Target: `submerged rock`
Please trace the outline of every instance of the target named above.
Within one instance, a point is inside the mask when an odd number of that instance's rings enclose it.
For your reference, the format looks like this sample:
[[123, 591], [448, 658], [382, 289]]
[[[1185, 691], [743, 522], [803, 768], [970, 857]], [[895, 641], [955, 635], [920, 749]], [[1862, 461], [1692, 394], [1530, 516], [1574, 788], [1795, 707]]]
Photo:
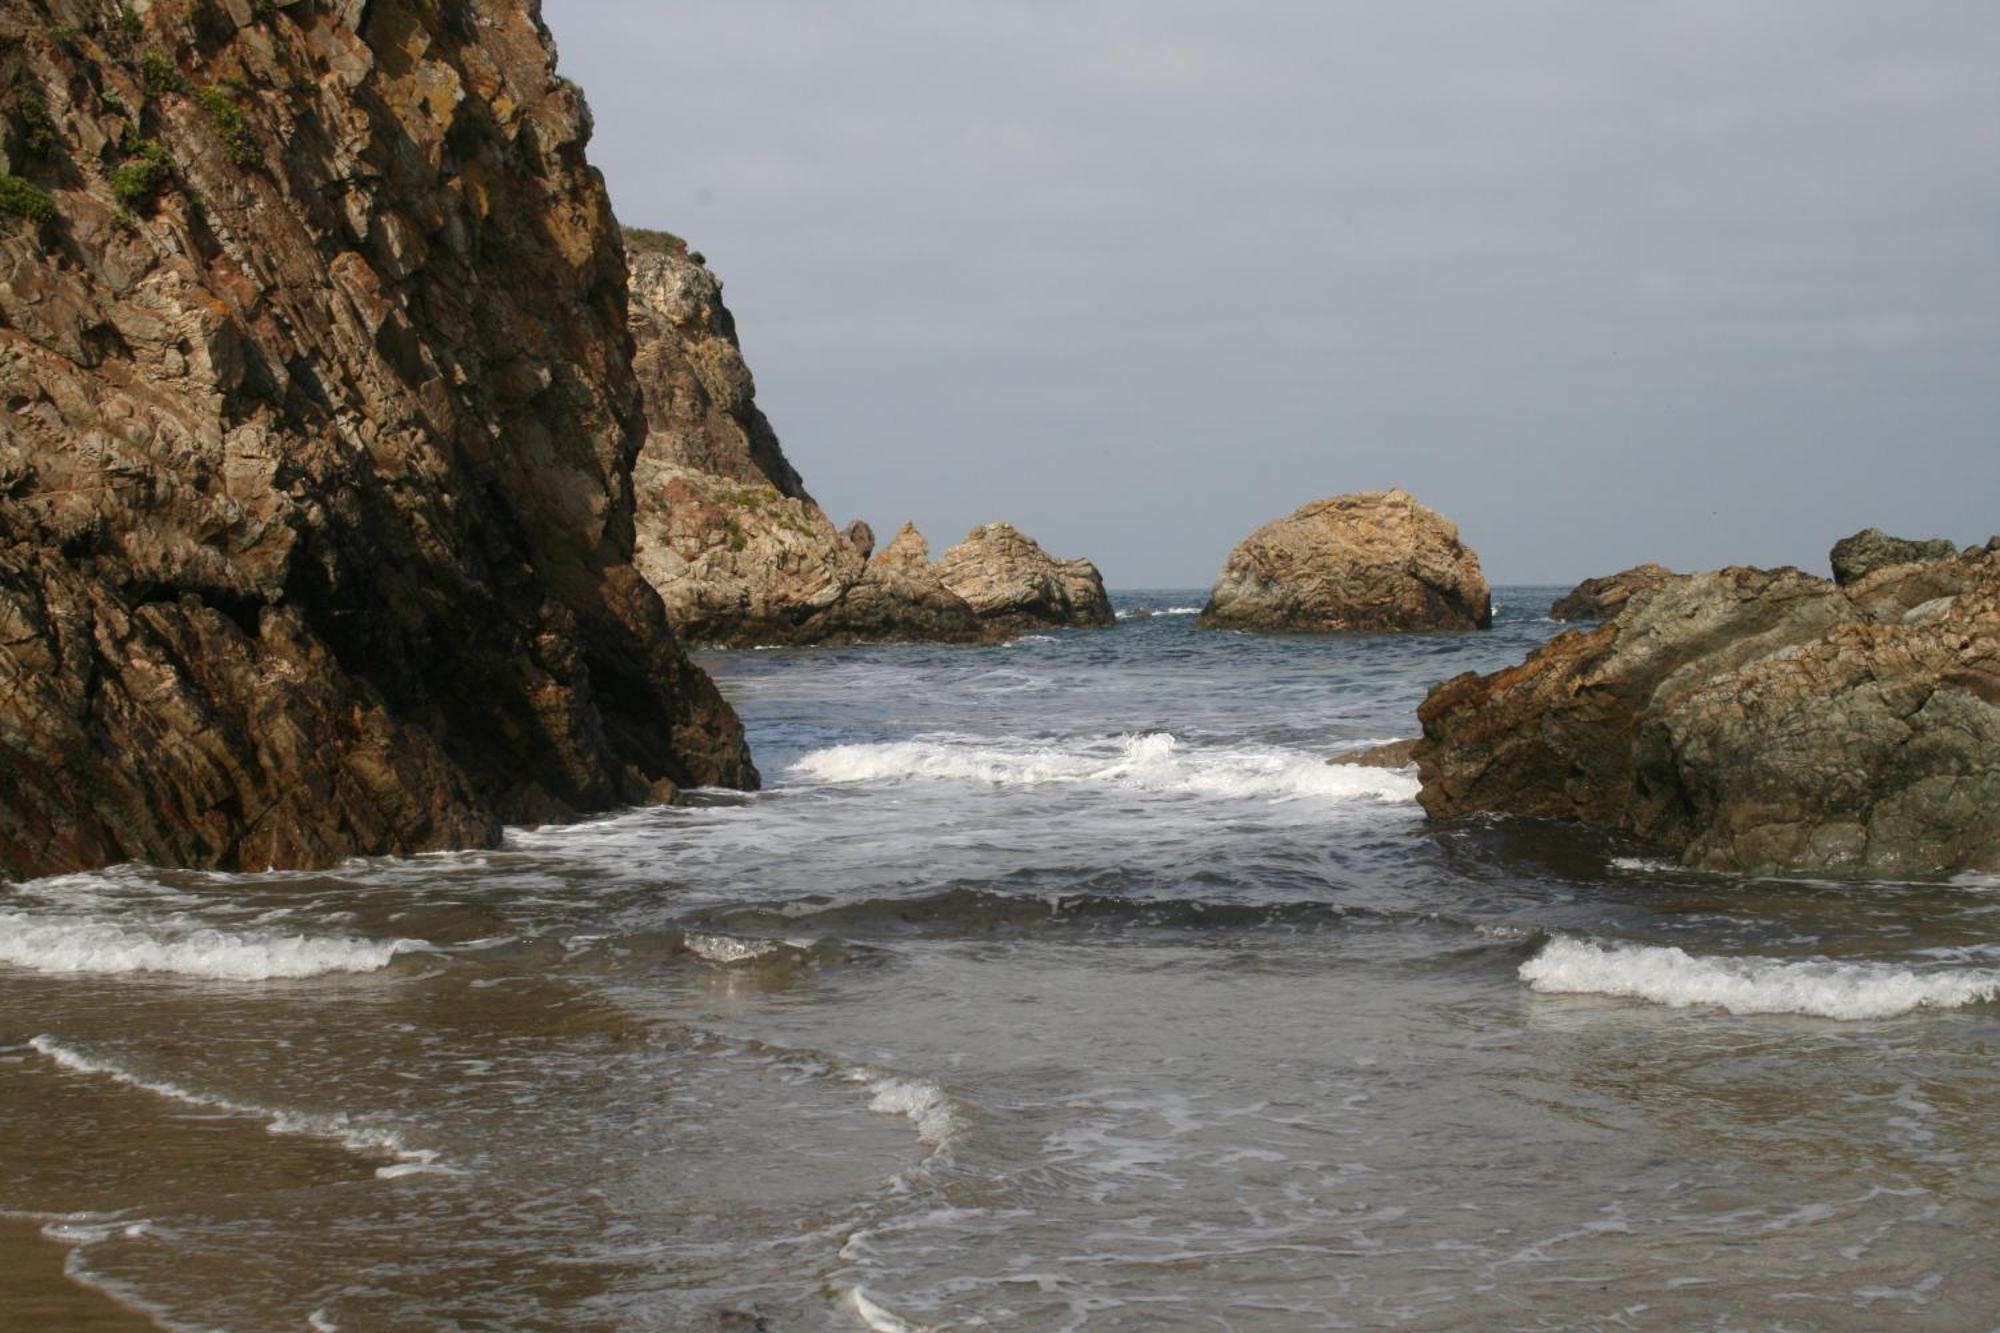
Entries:
[[1196, 627], [1283, 632], [1463, 630], [1491, 627], [1490, 590], [1475, 554], [1461, 542], [1456, 526], [1399, 489], [1344, 495], [1313, 502], [1256, 530], [1231, 552]]
[[32, 141], [5, 130], [6, 168], [48, 203], [0, 220], [0, 524], [0, 873], [26, 877], [127, 859], [217, 867], [296, 866], [492, 841], [503, 819], [550, 818], [672, 796], [676, 785], [756, 783], [737, 718], [677, 645], [657, 597], [633, 567], [630, 460], [644, 429], [625, 338], [625, 267], [601, 180], [583, 156], [589, 118], [529, 0], [374, 0], [369, 6], [152, 3], [119, 22], [80, 24], [77, 4], [19, 0], [0, 19], [9, 78], [42, 109]]
[[1952, 558], [1959, 553], [1957, 546], [1947, 539], [1913, 540], [1891, 537], [1877, 528], [1869, 528], [1841, 540], [1832, 547], [1830, 562], [1836, 582], [1843, 585], [1852, 583], [1875, 571], [1892, 565]]
[[1329, 765], [1343, 765], [1400, 769], [1413, 764], [1415, 748], [1419, 743], [1418, 737], [1392, 741], [1335, 755], [1324, 761]]
[[1601, 620], [1617, 615], [1632, 597], [1676, 576], [1672, 571], [1656, 563], [1648, 563], [1610, 575], [1584, 580], [1550, 607], [1549, 618], [1556, 621]]
[[985, 624], [1011, 631], [1041, 627], [1105, 627], [1117, 621], [1098, 569], [1087, 559], [1056, 559], [1008, 523], [998, 521], [978, 527], [937, 561], [934, 571], [943, 585], [964, 600]]
[[1435, 688], [1419, 711], [1425, 737], [1417, 752], [1424, 808], [1435, 818], [1487, 811], [1580, 820], [1667, 847], [1693, 866], [1749, 872], [1806, 871], [1896, 876], [2000, 870], [2000, 548], [1945, 560], [1891, 565], [1844, 586], [1796, 571], [1737, 568], [1669, 580], [1594, 630], [1563, 633], [1519, 665], [1488, 676], [1464, 674]]
[[970, 608], [940, 596], [934, 580], [886, 579], [870, 570], [873, 530], [858, 520], [843, 533], [826, 517], [784, 455], [775, 432], [755, 401], [755, 388], [717, 277], [674, 236], [630, 229], [627, 238], [637, 372], [644, 394], [648, 434], [636, 465], [638, 567], [661, 596], [676, 628], [694, 641], [736, 645], [825, 643], [906, 639], [981, 642], [992, 636]]

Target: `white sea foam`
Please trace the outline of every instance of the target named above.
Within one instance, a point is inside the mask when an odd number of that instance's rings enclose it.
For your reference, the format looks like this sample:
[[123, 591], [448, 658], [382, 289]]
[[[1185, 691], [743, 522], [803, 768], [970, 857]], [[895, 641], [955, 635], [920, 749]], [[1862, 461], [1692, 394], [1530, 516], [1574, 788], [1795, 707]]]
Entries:
[[398, 953], [431, 947], [417, 940], [372, 941], [345, 937], [318, 937], [267, 931], [230, 932], [179, 922], [161, 922], [142, 929], [92, 917], [0, 912], [0, 962], [56, 974], [114, 974], [148, 972], [227, 980], [259, 980], [301, 978], [336, 973], [366, 973], [385, 967]]
[[688, 933], [684, 939], [689, 950], [705, 960], [723, 964], [732, 964], [755, 960], [779, 951], [783, 945], [772, 940], [748, 939], [716, 934]]
[[937, 1151], [947, 1150], [962, 1126], [959, 1114], [949, 1097], [938, 1085], [927, 1080], [898, 1078], [858, 1069], [846, 1075], [851, 1081], [864, 1084], [871, 1093], [870, 1109], [879, 1113], [905, 1116], [912, 1122], [920, 1139]]
[[1116, 613], [1118, 619], [1128, 619], [1136, 617], [1159, 616], [1187, 616], [1199, 614], [1202, 608], [1195, 606], [1179, 606], [1162, 608], [1127, 608]]
[[1415, 777], [1405, 771], [1329, 765], [1317, 754], [1264, 746], [1189, 748], [1167, 733], [1157, 733], [1106, 740], [1047, 745], [1011, 744], [949, 736], [903, 741], [835, 746], [807, 753], [791, 767], [792, 774], [826, 783], [860, 783], [923, 779], [964, 781], [1003, 787], [1077, 784], [1229, 798], [1279, 800], [1306, 798], [1329, 802], [1414, 800], [1418, 787]]
[[1559, 936], [1519, 967], [1519, 975], [1538, 992], [1596, 994], [1643, 999], [1670, 1007], [1715, 1006], [1736, 1014], [1794, 1013], [1844, 1020], [1884, 1019], [1923, 1007], [1952, 1008], [2000, 999], [2000, 971], [1981, 969], [1914, 970], [1883, 963], [1844, 963], [1821, 959], [1790, 961], [1755, 956], [1702, 958], [1673, 946], [1603, 945]]
[[925, 1333], [927, 1326], [912, 1323], [875, 1302], [858, 1285], [847, 1291], [847, 1302], [851, 1310], [872, 1333]]
[[270, 1133], [328, 1139], [360, 1154], [393, 1156], [398, 1162], [379, 1168], [376, 1175], [388, 1178], [428, 1171], [445, 1171], [431, 1150], [410, 1148], [395, 1130], [356, 1121], [343, 1112], [311, 1113], [276, 1109], [197, 1091], [170, 1082], [145, 1078], [113, 1062], [79, 1052], [44, 1034], [32, 1038], [28, 1046], [73, 1073], [109, 1078], [117, 1083], [190, 1106], [263, 1121]]

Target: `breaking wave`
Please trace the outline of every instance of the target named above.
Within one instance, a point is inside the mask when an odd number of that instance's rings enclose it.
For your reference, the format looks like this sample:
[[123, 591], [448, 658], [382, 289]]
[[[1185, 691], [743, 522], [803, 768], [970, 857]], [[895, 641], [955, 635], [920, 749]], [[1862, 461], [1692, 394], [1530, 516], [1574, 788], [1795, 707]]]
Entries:
[[2000, 972], [1982, 969], [1919, 971], [1884, 963], [1844, 963], [1821, 959], [1790, 961], [1755, 956], [1702, 958], [1675, 947], [1627, 945], [1603, 946], [1587, 941], [1558, 937], [1519, 967], [1519, 976], [1538, 992], [1632, 997], [1671, 1007], [1714, 1006], [1735, 1014], [1793, 1013], [1842, 1020], [1885, 1019], [1921, 1008], [1953, 1008], [2000, 999]]
[[145, 1078], [115, 1063], [79, 1052], [42, 1034], [30, 1040], [29, 1047], [72, 1073], [108, 1078], [123, 1085], [190, 1106], [263, 1121], [270, 1133], [306, 1136], [330, 1140], [358, 1153], [396, 1158], [395, 1163], [378, 1168], [376, 1175], [389, 1178], [438, 1169], [435, 1152], [409, 1147], [393, 1129], [358, 1122], [343, 1112], [317, 1113], [290, 1111], [250, 1104], [194, 1090], [169, 1082]]
[[1001, 787], [1070, 784], [1239, 799], [1402, 802], [1414, 800], [1419, 783], [1406, 771], [1327, 766], [1319, 755], [1269, 746], [1188, 747], [1169, 733], [1151, 734], [1060, 744], [1007, 744], [978, 739], [946, 736], [891, 742], [840, 745], [809, 752], [791, 766], [793, 775], [826, 783], [859, 783], [930, 779], [980, 783]]
[[139, 929], [87, 917], [60, 917], [0, 911], [0, 962], [52, 974], [166, 973], [184, 976], [241, 981], [302, 978], [335, 973], [366, 973], [384, 968], [400, 953], [432, 947], [420, 940], [373, 941], [346, 937], [318, 937], [269, 931], [229, 932], [207, 927], [162, 926]]

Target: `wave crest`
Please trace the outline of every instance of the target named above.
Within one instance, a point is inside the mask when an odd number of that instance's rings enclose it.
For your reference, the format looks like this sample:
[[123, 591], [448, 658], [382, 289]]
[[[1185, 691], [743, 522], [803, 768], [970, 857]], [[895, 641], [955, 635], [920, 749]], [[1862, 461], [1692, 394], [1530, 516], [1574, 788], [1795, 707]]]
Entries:
[[348, 937], [318, 937], [269, 931], [230, 932], [208, 927], [165, 926], [141, 929], [87, 917], [53, 917], [0, 911], [0, 962], [53, 974], [88, 974], [163, 973], [212, 979], [244, 981], [302, 978], [337, 973], [366, 973], [384, 968], [400, 953], [431, 947], [417, 940], [374, 941]]
[[1419, 783], [1408, 772], [1326, 765], [1319, 755], [1267, 746], [1189, 747], [1167, 732], [1063, 744], [1008, 744], [970, 738], [941, 737], [835, 746], [809, 752], [792, 765], [791, 773], [827, 784], [917, 780], [955, 780], [1008, 788], [1071, 784], [1239, 799], [1402, 802], [1414, 800]]
[[1921, 1008], [1953, 1008], [2000, 999], [2000, 972], [1978, 969], [1919, 971], [1882, 963], [1844, 963], [1821, 959], [1790, 961], [1757, 956], [1699, 957], [1674, 946], [1604, 945], [1559, 936], [1519, 967], [1519, 976], [1538, 992], [1603, 995], [1641, 999], [1675, 1008], [1706, 1005], [1742, 1015], [1792, 1013], [1842, 1020], [1888, 1019]]

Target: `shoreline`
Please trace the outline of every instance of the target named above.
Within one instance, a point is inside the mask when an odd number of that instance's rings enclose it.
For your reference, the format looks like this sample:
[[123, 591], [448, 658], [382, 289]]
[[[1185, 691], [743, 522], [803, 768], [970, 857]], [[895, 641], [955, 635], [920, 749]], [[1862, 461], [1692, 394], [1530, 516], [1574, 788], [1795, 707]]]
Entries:
[[0, 1216], [0, 1290], [0, 1326], [26, 1328], [58, 1328], [73, 1333], [157, 1333], [158, 1327], [152, 1320], [103, 1293], [70, 1279], [64, 1270], [69, 1247], [45, 1237], [38, 1223]]

